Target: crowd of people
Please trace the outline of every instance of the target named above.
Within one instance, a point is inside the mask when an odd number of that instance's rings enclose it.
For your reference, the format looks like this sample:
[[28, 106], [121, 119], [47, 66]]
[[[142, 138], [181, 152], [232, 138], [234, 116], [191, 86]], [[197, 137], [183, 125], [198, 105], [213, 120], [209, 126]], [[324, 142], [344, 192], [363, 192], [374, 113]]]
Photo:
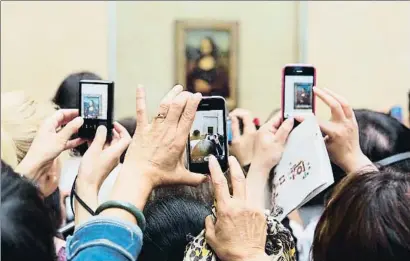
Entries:
[[[236, 109], [229, 113], [232, 123], [232, 140], [229, 146], [229, 171], [223, 174], [216, 158], [209, 156], [209, 176], [191, 172], [185, 166], [185, 150], [198, 105], [202, 98], [201, 94], [184, 91], [181, 85], [174, 86], [165, 96], [158, 106], [158, 117], [148, 120], [145, 90], [141, 87], [136, 87], [136, 116], [115, 122], [112, 141], [106, 142], [107, 128], [99, 125], [94, 139], [86, 141], [76, 135], [84, 121], [77, 111], [79, 80], [84, 79], [102, 79], [96, 74], [83, 72], [70, 75], [64, 80], [51, 102], [38, 102], [22, 92], [1, 93], [1, 257], [3, 261], [48, 260], [82, 260], [229, 261], [297, 260], [332, 261], [406, 261], [410, 260], [410, 129], [387, 114], [368, 110], [353, 110], [346, 99], [328, 89], [314, 88], [315, 95], [330, 109], [331, 117], [328, 121], [318, 121], [332, 165], [335, 184], [306, 204], [320, 207], [320, 212], [308, 220], [303, 218], [303, 209], [296, 210], [280, 223], [268, 210], [264, 209], [266, 198], [262, 189], [272, 183], [273, 170], [280, 160], [295, 121], [304, 121], [299, 118], [282, 121], [281, 112], [276, 110], [260, 128], [256, 129], [251, 111]], [[61, 227], [72, 224], [72, 231], [62, 233]], [[220, 144], [219, 137], [208, 136], [210, 141]]]

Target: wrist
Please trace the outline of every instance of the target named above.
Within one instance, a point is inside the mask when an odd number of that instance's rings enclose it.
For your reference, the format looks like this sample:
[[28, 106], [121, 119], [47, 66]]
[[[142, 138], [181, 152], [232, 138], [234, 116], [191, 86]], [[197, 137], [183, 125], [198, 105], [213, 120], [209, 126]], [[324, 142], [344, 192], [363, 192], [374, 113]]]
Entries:
[[17, 173], [31, 180], [33, 180], [37, 177], [41, 176], [42, 175], [38, 175], [41, 171], [43, 167], [39, 162], [40, 161], [33, 160], [28, 154], [17, 166], [15, 170], [16, 172]]
[[120, 200], [129, 202], [135, 206], [142, 211], [154, 187], [154, 185], [150, 179], [140, 171], [136, 170], [129, 170], [123, 167], [120, 172], [117, 179], [110, 197], [110, 200]]
[[347, 174], [354, 173], [364, 169], [364, 168], [368, 167], [373, 168], [376, 170], [376, 168], [370, 160], [360, 151], [360, 152], [353, 154], [349, 157], [345, 157], [348, 159], [345, 163], [340, 166], [345, 172]]
[[[266, 254], [264, 250], [261, 250], [256, 253], [252, 254], [247, 254], [242, 257], [231, 259], [229, 261], [266, 261], [270, 260], [269, 256]], [[225, 260], [227, 261], [229, 260]]]

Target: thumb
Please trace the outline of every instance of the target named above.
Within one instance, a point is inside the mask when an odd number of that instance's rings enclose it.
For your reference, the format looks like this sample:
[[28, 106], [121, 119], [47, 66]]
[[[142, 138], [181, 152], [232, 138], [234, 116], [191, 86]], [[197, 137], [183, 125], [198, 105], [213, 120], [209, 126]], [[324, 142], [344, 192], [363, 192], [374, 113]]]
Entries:
[[88, 150], [93, 151], [101, 151], [103, 148], [106, 141], [107, 130], [105, 126], [100, 125], [97, 129], [95, 137]]
[[184, 168], [185, 169], [181, 170], [182, 175], [181, 182], [182, 183], [189, 186], [197, 186], [203, 183], [207, 180], [208, 180], [208, 176], [203, 174], [191, 172]]
[[79, 128], [83, 125], [84, 121], [82, 117], [76, 117], [75, 119], [71, 121], [59, 132], [58, 131], [58, 135], [61, 135], [62, 139], [66, 141], [69, 141], [72, 135], [78, 132]]
[[280, 142], [285, 143], [294, 125], [294, 119], [292, 118], [285, 120], [279, 128], [276, 133], [276, 136]]
[[212, 216], [212, 215], [208, 215], [205, 220], [205, 238], [208, 244], [209, 244], [213, 249], [216, 243], [215, 226]]

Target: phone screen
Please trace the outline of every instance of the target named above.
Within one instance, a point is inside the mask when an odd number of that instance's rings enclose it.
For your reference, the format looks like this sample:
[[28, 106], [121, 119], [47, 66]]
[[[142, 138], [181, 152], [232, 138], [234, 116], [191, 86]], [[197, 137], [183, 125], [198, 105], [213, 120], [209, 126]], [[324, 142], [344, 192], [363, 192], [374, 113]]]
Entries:
[[99, 125], [103, 125], [107, 127], [107, 135], [110, 136], [112, 127], [112, 119], [113, 97], [113, 82], [99, 81], [80, 81], [80, 104], [79, 108], [81, 117], [84, 119], [84, 123], [79, 132], [81, 137], [90, 138], [94, 136], [97, 129]]
[[107, 120], [108, 108], [108, 84], [83, 83], [81, 90], [81, 96], [82, 112], [81, 116], [85, 119], [94, 119]]
[[314, 98], [313, 87], [315, 84], [314, 67], [285, 67], [284, 84], [283, 111], [285, 119], [291, 117], [298, 115], [305, 116], [312, 115], [314, 112]]
[[188, 148], [189, 156], [189, 166], [191, 171], [201, 173], [208, 174], [209, 172], [208, 165], [209, 155], [214, 155], [220, 164], [223, 171], [225, 171], [227, 167], [227, 145], [226, 124], [225, 101], [221, 98], [210, 98], [206, 99], [203, 99], [200, 104], [190, 131]]

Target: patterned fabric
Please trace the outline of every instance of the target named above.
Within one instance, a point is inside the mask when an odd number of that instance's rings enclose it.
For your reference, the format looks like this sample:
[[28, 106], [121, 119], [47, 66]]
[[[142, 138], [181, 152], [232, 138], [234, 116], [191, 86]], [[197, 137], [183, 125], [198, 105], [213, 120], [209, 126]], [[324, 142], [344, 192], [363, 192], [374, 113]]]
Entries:
[[[267, 221], [267, 239], [265, 249], [266, 254], [270, 256], [272, 261], [296, 261], [296, 252], [295, 243], [289, 230], [288, 230], [270, 214], [268, 210], [265, 213]], [[210, 246], [206, 243], [205, 234], [205, 229], [199, 235], [190, 239], [191, 240], [186, 247], [184, 258], [184, 261], [219, 261], [219, 259], [212, 250]], [[214, 215], [214, 222], [215, 220], [215, 209], [213, 209]]]

